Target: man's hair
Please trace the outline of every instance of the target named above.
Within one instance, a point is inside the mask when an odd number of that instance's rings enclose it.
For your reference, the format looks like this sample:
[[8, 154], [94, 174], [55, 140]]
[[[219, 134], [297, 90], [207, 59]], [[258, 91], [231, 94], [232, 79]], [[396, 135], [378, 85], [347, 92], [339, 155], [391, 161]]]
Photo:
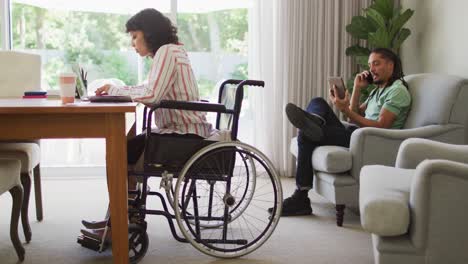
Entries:
[[168, 18], [155, 9], [149, 8], [141, 11], [136, 14], [129, 19], [126, 24], [126, 32], [135, 31], [143, 31], [144, 39], [149, 49], [155, 54], [158, 49], [162, 46], [170, 43], [177, 44], [178, 42], [177, 29]]
[[380, 55], [385, 59], [392, 61], [394, 65], [393, 73], [388, 82], [389, 86], [393, 84], [393, 82], [400, 79], [407, 89], [409, 87], [407, 83], [404, 79], [404, 75], [400, 58], [390, 49], [386, 48], [376, 48], [371, 51], [371, 54], [375, 53]]

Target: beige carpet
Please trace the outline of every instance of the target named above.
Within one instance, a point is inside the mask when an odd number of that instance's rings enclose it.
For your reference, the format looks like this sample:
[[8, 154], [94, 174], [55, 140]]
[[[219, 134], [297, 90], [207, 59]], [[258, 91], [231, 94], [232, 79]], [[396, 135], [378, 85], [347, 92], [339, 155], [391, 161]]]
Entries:
[[[149, 216], [148, 231], [150, 242], [148, 253], [140, 263], [178, 264], [187, 263], [199, 264], [204, 263], [253, 263], [258, 264], [289, 263], [312, 263], [316, 264], [335, 263], [360, 264], [373, 263], [370, 235], [364, 232], [360, 226], [358, 217], [350, 211], [346, 211], [344, 227], [340, 228], [335, 225], [335, 213], [333, 205], [311, 192], [309, 195], [315, 215], [304, 217], [290, 217], [281, 219], [273, 235], [261, 248], [247, 256], [232, 260], [217, 259], [203, 254], [189, 244], [176, 242], [171, 235], [165, 218], [158, 216]], [[80, 222], [81, 218], [98, 219], [104, 216], [107, 203], [105, 178], [102, 170], [87, 171], [66, 169], [57, 170], [44, 168], [43, 175], [44, 220], [40, 223], [35, 220], [34, 198], [31, 200], [30, 213], [31, 226], [33, 234], [31, 243], [25, 244], [26, 256], [24, 263], [112, 263], [110, 249], [102, 254], [83, 248], [75, 241], [81, 227]], [[18, 263], [17, 258], [9, 237], [9, 225], [11, 209], [11, 196], [6, 192], [0, 198], [0, 207], [2, 211], [0, 218], [0, 263]], [[285, 195], [290, 195], [294, 187], [294, 179], [283, 179], [283, 187]], [[21, 229], [20, 236], [24, 241]], [[153, 190], [159, 186], [154, 185]]]

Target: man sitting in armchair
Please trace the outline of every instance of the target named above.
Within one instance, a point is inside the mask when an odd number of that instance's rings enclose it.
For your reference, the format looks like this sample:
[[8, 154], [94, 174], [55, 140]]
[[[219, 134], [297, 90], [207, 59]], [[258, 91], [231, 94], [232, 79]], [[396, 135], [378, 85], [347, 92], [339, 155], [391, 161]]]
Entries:
[[[365, 71], [355, 76], [353, 91], [350, 97], [347, 91], [344, 98], [339, 98], [337, 89], [334, 85], [330, 91], [330, 100], [341, 112], [345, 114], [354, 125], [348, 126], [343, 125], [328, 104], [323, 98], [313, 98], [305, 111], [291, 103], [287, 103], [285, 111], [290, 122], [299, 129], [298, 138], [298, 151], [296, 181], [296, 189], [291, 197], [284, 199], [282, 216], [307, 215], [312, 213], [308, 192], [312, 187], [313, 180], [312, 153], [317, 146], [330, 145], [349, 147], [351, 135], [355, 130], [361, 127], [371, 127], [395, 129], [402, 129], [411, 106], [411, 97], [406, 83], [403, 78], [403, 73], [400, 58], [392, 51], [385, 48], [377, 48], [372, 51], [368, 60], [370, 71]], [[361, 90], [369, 86], [369, 82], [373, 82], [376, 86], [365, 102], [359, 105]]]

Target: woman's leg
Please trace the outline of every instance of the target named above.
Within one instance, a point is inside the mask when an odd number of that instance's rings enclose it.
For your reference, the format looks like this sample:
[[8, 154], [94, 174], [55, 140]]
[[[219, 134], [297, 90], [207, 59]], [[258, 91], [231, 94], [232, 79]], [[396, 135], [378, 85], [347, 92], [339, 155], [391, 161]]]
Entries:
[[132, 165], [136, 163], [142, 154], [144, 150], [145, 144], [146, 134], [142, 133], [128, 140], [127, 141], [127, 162]]
[[[127, 164], [132, 165], [136, 164], [142, 154], [143, 154], [145, 145], [146, 134], [142, 133], [128, 140], [127, 141]], [[128, 189], [131, 190], [135, 190], [137, 186], [137, 184], [136, 177], [128, 177]]]

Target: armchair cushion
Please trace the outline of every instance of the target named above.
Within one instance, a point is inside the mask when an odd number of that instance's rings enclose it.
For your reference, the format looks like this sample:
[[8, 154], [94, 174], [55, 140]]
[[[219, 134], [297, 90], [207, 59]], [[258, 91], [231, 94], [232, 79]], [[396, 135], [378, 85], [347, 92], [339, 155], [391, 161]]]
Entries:
[[312, 156], [312, 163], [315, 170], [320, 171], [332, 173], [340, 173], [345, 172], [350, 170], [352, 165], [352, 156], [348, 149], [348, 148], [336, 146], [322, 146], [315, 149]]
[[371, 233], [383, 236], [395, 236], [405, 234], [408, 229], [410, 220], [409, 197], [411, 182], [414, 174], [414, 170], [402, 169], [378, 165], [364, 166], [361, 172], [360, 198], [359, 196], [361, 217], [361, 223], [364, 229]]
[[[442, 74], [418, 74], [407, 76], [406, 79], [410, 87], [409, 90], [412, 96], [413, 100], [410, 113], [405, 124], [405, 128], [412, 128], [436, 124], [440, 124], [455, 123], [455, 116], [454, 107], [459, 102], [466, 102], [468, 95], [465, 91], [468, 85], [467, 81], [460, 77]], [[460, 109], [463, 114], [458, 122], [466, 122], [467, 112]]]
[[[352, 165], [352, 156], [348, 149], [343, 147], [335, 146], [322, 146], [315, 149], [312, 156], [312, 163], [315, 170], [324, 172], [333, 173], [341, 173], [346, 172], [350, 170]], [[296, 157], [298, 156], [298, 152], [297, 137], [295, 137], [291, 140], [290, 147], [290, 152]]]

